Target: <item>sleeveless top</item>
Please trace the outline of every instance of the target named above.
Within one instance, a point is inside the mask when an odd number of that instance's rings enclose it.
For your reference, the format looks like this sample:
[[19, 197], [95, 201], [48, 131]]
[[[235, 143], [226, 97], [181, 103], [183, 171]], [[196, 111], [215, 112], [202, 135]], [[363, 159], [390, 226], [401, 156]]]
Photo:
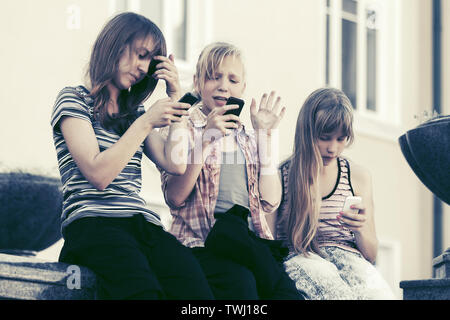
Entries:
[[350, 167], [348, 161], [342, 158], [338, 158], [338, 174], [335, 186], [331, 192], [326, 196], [322, 198], [319, 216], [319, 225], [317, 234], [317, 238], [319, 246], [335, 246], [352, 251], [359, 252], [356, 245], [353, 232], [346, 228], [341, 228], [341, 225], [336, 218], [339, 213], [343, 208], [346, 197], [354, 195], [350, 179]]
[[[319, 216], [319, 225], [316, 236], [319, 246], [335, 246], [347, 250], [359, 253], [356, 244], [352, 230], [344, 228], [341, 229], [340, 224], [336, 218], [343, 207], [346, 197], [354, 195], [353, 189], [351, 184], [350, 175], [350, 166], [348, 161], [343, 158], [338, 158], [338, 173], [335, 185], [332, 191], [326, 196], [322, 198], [321, 206]], [[288, 184], [289, 169], [291, 161], [287, 159], [280, 167], [281, 174], [282, 178], [283, 192], [282, 200], [278, 212], [278, 222], [282, 221], [282, 218], [288, 214], [287, 206]], [[282, 223], [277, 223], [276, 228], [276, 238], [285, 241], [287, 240], [287, 236], [286, 231]]]
[[[141, 213], [148, 222], [162, 226], [159, 215], [148, 208], [145, 201], [140, 195], [142, 179], [141, 174], [141, 162], [144, 144], [142, 144], [119, 175], [103, 190], [98, 190], [90, 184], [81, 172], [70, 153], [59, 126], [62, 117], [75, 117], [89, 122], [92, 126], [99, 145], [100, 151], [104, 151], [120, 139], [119, 135], [102, 127], [98, 121], [93, 118], [93, 101], [89, 96], [89, 91], [81, 85], [77, 87], [66, 87], [59, 93], [54, 106], [51, 118], [51, 125], [53, 129], [53, 137], [57, 155], [58, 165], [61, 177], [63, 193], [63, 208], [61, 218], [61, 230], [64, 236], [65, 228], [72, 222], [78, 219], [86, 217], [112, 217], [116, 218], [129, 217]], [[139, 114], [145, 113], [144, 107], [140, 106], [138, 110]]]

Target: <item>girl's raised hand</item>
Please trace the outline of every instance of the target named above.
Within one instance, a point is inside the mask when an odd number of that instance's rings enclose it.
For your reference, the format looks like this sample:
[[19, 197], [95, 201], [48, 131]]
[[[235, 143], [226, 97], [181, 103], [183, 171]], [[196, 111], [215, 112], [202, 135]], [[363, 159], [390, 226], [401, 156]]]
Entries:
[[169, 57], [161, 56], [156, 56], [152, 58], [159, 61], [156, 66], [156, 70], [153, 74], [154, 79], [164, 80], [166, 83], [166, 93], [173, 101], [177, 101], [181, 96], [181, 89], [179, 81], [179, 77], [177, 69], [174, 63], [174, 58], [173, 54], [170, 54]]
[[281, 99], [278, 95], [274, 102], [275, 93], [273, 90], [268, 97], [267, 94], [263, 94], [260, 103], [259, 108], [256, 107], [256, 102], [253, 98], [250, 108], [251, 118], [252, 125], [255, 130], [261, 129], [269, 131], [276, 128], [283, 117], [286, 110], [284, 106], [280, 112], [280, 103]]

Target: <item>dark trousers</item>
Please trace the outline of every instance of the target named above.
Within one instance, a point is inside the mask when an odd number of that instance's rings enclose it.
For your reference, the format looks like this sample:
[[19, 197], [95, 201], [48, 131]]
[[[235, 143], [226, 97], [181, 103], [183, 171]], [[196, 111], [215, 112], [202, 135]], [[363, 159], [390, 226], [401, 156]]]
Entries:
[[130, 218], [82, 218], [71, 223], [65, 230], [65, 242], [59, 260], [63, 262], [85, 266], [89, 268], [97, 275], [99, 290], [98, 295], [99, 299], [215, 299], [200, 265], [189, 249], [185, 247], [174, 237], [160, 227], [148, 222], [140, 215], [136, 215]]
[[[228, 272], [223, 273], [223, 279], [217, 280], [220, 275], [215, 268], [221, 271], [221, 266], [218, 260], [225, 261], [240, 266], [238, 279], [246, 277], [246, 282], [251, 284], [252, 291], [256, 287], [258, 299], [291, 300], [304, 300], [302, 293], [296, 288], [295, 284], [286, 273], [282, 262], [284, 257], [288, 254], [288, 249], [283, 247], [280, 241], [262, 239], [249, 230], [247, 223], [248, 209], [236, 205], [224, 214], [216, 215], [217, 220], [207, 237], [204, 250], [207, 253], [196, 254], [210, 283], [212, 290], [216, 295], [218, 282], [222, 286], [229, 284], [229, 288], [236, 286], [235, 279], [227, 278]], [[214, 278], [210, 274], [215, 271]]]
[[255, 300], [259, 299], [256, 285], [256, 281], [252, 272], [246, 267], [229, 259], [222, 257], [216, 255], [206, 248], [204, 247], [196, 247], [191, 249], [202, 267], [211, 288], [216, 299], [221, 300]]

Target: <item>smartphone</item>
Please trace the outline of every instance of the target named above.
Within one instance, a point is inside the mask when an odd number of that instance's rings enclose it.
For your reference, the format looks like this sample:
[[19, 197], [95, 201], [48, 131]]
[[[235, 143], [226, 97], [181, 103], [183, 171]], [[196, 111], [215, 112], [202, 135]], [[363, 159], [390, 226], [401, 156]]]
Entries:
[[239, 105], [239, 108], [226, 111], [224, 114], [224, 115], [233, 114], [237, 116], [239, 116], [245, 103], [245, 101], [241, 99], [233, 97], [229, 97], [227, 101], [226, 105]]
[[359, 196], [350, 196], [346, 198], [344, 204], [342, 211], [350, 211], [355, 214], [359, 212], [359, 210], [357, 209], [351, 209], [350, 206], [352, 205], [359, 204], [362, 202], [362, 198]]
[[[183, 97], [179, 99], [179, 102], [186, 103], [190, 104], [191, 106], [193, 105], [199, 101], [199, 98], [198, 98], [192, 94], [193, 93], [187, 92]], [[181, 115], [180, 115], [176, 115], [174, 116], [181, 117]]]
[[179, 101], [179, 102], [186, 103], [190, 104], [191, 106], [195, 104], [199, 99], [200, 98], [198, 98], [192, 94], [193, 93], [187, 92]]
[[150, 63], [148, 72], [149, 76], [152, 76], [156, 70], [156, 65], [160, 63], [162, 61], [158, 60], [152, 59]]

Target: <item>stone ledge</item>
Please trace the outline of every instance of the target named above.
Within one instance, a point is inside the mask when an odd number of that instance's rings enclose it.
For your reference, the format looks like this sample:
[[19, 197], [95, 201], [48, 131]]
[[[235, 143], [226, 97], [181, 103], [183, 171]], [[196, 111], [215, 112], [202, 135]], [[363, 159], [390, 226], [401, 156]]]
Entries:
[[76, 266], [80, 269], [79, 280], [79, 285], [80, 289], [70, 289], [68, 285], [68, 279], [74, 274], [69, 271], [70, 265], [65, 263], [44, 261], [33, 257], [28, 257], [5, 254], [0, 254], [0, 299], [16, 299], [39, 300], [73, 300], [96, 299], [96, 278], [93, 272], [84, 267]]
[[450, 278], [450, 252], [449, 248], [441, 255], [433, 259], [432, 264], [433, 262], [434, 278], [444, 279], [442, 278]]
[[450, 277], [445, 279], [437, 279], [415, 280], [401, 281], [400, 286], [403, 290], [403, 300], [450, 300]]

